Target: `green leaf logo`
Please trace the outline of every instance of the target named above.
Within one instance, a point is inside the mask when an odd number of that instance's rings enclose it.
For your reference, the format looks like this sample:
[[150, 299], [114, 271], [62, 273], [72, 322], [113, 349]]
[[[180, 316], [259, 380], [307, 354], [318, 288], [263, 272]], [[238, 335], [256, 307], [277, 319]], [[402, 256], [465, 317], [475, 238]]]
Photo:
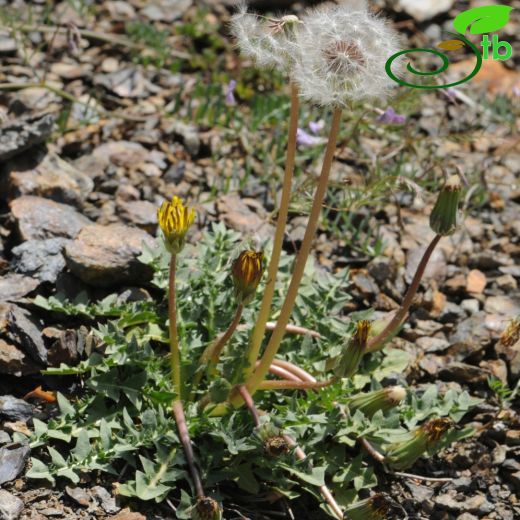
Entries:
[[457, 32], [464, 34], [469, 27], [471, 34], [482, 34], [497, 31], [506, 25], [509, 20], [509, 14], [514, 8], [504, 5], [493, 5], [489, 6], [482, 6], [465, 11], [459, 14], [453, 21], [454, 26]]

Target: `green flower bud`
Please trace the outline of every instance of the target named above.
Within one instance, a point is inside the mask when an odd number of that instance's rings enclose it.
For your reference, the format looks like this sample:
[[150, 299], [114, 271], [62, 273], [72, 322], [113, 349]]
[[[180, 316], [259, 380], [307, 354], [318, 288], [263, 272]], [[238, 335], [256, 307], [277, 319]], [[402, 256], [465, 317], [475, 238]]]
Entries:
[[361, 393], [348, 400], [348, 408], [353, 412], [359, 409], [366, 416], [370, 418], [379, 410], [385, 412], [398, 405], [406, 396], [406, 390], [401, 385], [365, 393]]
[[357, 371], [362, 358], [366, 351], [369, 333], [371, 325], [369, 321], [365, 320], [357, 321], [356, 330], [348, 342], [334, 370], [335, 376], [342, 378], [353, 376]]
[[227, 398], [231, 390], [232, 386], [226, 379], [221, 378], [212, 382], [209, 388], [209, 392], [212, 403], [220, 403], [224, 402]]
[[346, 508], [345, 513], [345, 518], [352, 520], [383, 520], [386, 516], [390, 508], [390, 504], [387, 498], [381, 494], [377, 494], [369, 498], [355, 503]]
[[424, 452], [434, 449], [444, 435], [450, 428], [452, 424], [452, 420], [445, 418], [436, 418], [430, 420], [418, 427], [410, 433], [410, 438], [402, 442], [392, 444], [387, 451], [385, 459], [387, 464], [394, 469], [398, 470], [402, 470], [412, 466], [415, 462]]
[[430, 226], [433, 231], [439, 235], [446, 236], [454, 233], [457, 226], [458, 209], [458, 205], [461, 192], [461, 184], [458, 175], [453, 175], [447, 180], [440, 193], [430, 216]]
[[222, 520], [222, 511], [218, 502], [210, 497], [202, 497], [197, 500], [197, 502], [191, 511], [191, 520]]

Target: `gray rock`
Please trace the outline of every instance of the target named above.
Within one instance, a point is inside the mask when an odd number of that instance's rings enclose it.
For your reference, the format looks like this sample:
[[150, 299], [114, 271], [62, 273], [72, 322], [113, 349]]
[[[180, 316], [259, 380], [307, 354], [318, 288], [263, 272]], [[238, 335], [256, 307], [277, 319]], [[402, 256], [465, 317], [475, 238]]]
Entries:
[[502, 267], [511, 266], [513, 263], [512, 257], [506, 254], [495, 251], [489, 250], [470, 256], [470, 264], [472, 267], [476, 267], [483, 270], [489, 270], [496, 269]]
[[106, 287], [121, 283], [143, 283], [149, 281], [153, 274], [149, 266], [142, 264], [137, 258], [141, 254], [143, 241], [152, 247], [154, 242], [151, 236], [139, 229], [119, 224], [113, 224], [108, 226], [93, 225], [85, 227], [76, 239], [65, 248], [65, 255], [69, 269], [85, 283], [100, 287]]
[[37, 288], [39, 284], [38, 281], [28, 276], [25, 276], [21, 274], [12, 273], [8, 273], [0, 279], [0, 301], [18, 301]]
[[185, 123], [181, 121], [172, 121], [169, 127], [164, 131], [168, 134], [173, 134], [181, 137], [187, 151], [193, 156], [198, 155], [201, 144], [199, 135], [196, 127]]
[[416, 345], [424, 352], [438, 352], [446, 350], [449, 344], [445, 339], [433, 337], [425, 336], [426, 337], [421, 337], [416, 340]]
[[94, 495], [100, 502], [100, 504], [104, 511], [109, 514], [113, 514], [117, 513], [120, 509], [116, 504], [115, 498], [104, 488], [100, 486], [96, 486], [91, 489], [91, 491]]
[[485, 300], [484, 310], [491, 314], [497, 314], [506, 316], [513, 317], [520, 313], [520, 298], [516, 298], [505, 296], [491, 296]]
[[20, 156], [6, 163], [2, 169], [6, 179], [8, 193], [11, 200], [24, 195], [33, 195], [48, 198], [58, 202], [80, 206], [94, 187], [92, 179], [54, 153], [47, 153], [42, 157], [32, 154]]
[[449, 354], [456, 356], [457, 360], [462, 360], [474, 353], [486, 347], [491, 342], [491, 336], [490, 332], [485, 325], [485, 314], [480, 312], [458, 323], [454, 331], [448, 338], [450, 345]]
[[53, 115], [48, 114], [42, 115], [33, 115], [21, 117], [15, 120], [9, 121], [0, 127], [0, 161], [4, 161], [20, 153], [37, 144], [44, 142], [51, 134], [55, 119]]
[[14, 520], [18, 519], [24, 509], [24, 505], [23, 501], [14, 495], [4, 490], [0, 490], [0, 520]]
[[5, 395], [0, 397], [0, 415], [4, 420], [17, 421], [26, 421], [33, 417], [33, 406], [23, 400], [10, 395]]
[[25, 445], [21, 445], [18, 443], [14, 443], [0, 448], [0, 485], [6, 482], [8, 482], [16, 478], [22, 471], [30, 452], [29, 446]]
[[153, 21], [160, 21], [170, 23], [182, 16], [185, 11], [192, 5], [192, 0], [153, 0], [146, 3], [144, 8], [140, 12], [141, 15]]
[[[423, 275], [422, 279], [423, 283], [433, 279], [441, 282], [446, 277], [447, 271], [447, 267], [445, 255], [441, 249], [435, 249], [432, 254]], [[405, 278], [407, 283], [411, 282], [426, 248], [425, 246], [419, 246], [409, 251], [406, 257], [406, 265]]]
[[47, 364], [47, 350], [42, 339], [41, 332], [36, 323], [27, 311], [13, 304], [0, 304], [0, 331], [4, 329], [7, 339], [23, 349], [32, 359], [39, 363]]
[[12, 439], [11, 438], [8, 433], [2, 430], [0, 430], [0, 444], [3, 444], [10, 443]]
[[58, 276], [66, 266], [65, 259], [63, 255], [64, 248], [70, 241], [64, 238], [51, 238], [43, 240], [29, 240], [12, 249], [12, 265], [15, 271], [32, 276], [43, 282], [55, 283]]
[[0, 339], [0, 374], [6, 374], [18, 376], [30, 374], [39, 373], [42, 367], [36, 364], [25, 355], [20, 348], [17, 347]]
[[479, 312], [480, 304], [478, 300], [473, 298], [469, 299], [466, 299], [462, 301], [460, 305], [462, 309], [463, 309], [471, 315], [476, 313]]
[[461, 383], [480, 383], [486, 381], [490, 374], [490, 372], [479, 367], [459, 362], [451, 361], [441, 368], [439, 375], [442, 380], [455, 381]]
[[387, 281], [391, 281], [395, 278], [396, 274], [396, 268], [395, 263], [392, 259], [384, 257], [379, 257], [374, 259], [368, 264], [367, 268], [370, 274], [378, 283], [382, 284]]
[[148, 201], [140, 200], [134, 200], [136, 201], [120, 202], [118, 205], [118, 213], [121, 218], [129, 223], [147, 231], [153, 234], [157, 226], [157, 205]]
[[42, 198], [33, 196], [23, 196], [11, 202], [11, 213], [16, 223], [18, 234], [23, 241], [34, 239], [39, 240], [56, 237], [75, 238], [84, 226], [91, 224], [90, 220], [78, 212], [73, 207]]
[[66, 486], [65, 489], [67, 495], [80, 505], [84, 507], [87, 507], [91, 505], [92, 499], [91, 495], [84, 489], [79, 487], [74, 487]]

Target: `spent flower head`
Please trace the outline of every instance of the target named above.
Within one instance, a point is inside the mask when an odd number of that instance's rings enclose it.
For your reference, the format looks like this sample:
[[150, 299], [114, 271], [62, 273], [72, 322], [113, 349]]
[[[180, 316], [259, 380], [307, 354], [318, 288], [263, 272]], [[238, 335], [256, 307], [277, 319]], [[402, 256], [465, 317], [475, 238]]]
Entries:
[[383, 520], [386, 516], [390, 508], [390, 502], [383, 494], [376, 494], [369, 498], [355, 503], [346, 508], [346, 517], [350, 520]]
[[394, 386], [365, 393], [361, 393], [348, 400], [348, 406], [351, 411], [360, 410], [368, 417], [372, 417], [378, 410], [387, 411], [396, 406], [406, 397], [406, 390], [400, 386]]
[[362, 358], [366, 352], [371, 326], [370, 322], [366, 320], [361, 320], [356, 323], [356, 329], [346, 345], [342, 354], [334, 370], [335, 376], [344, 378], [347, 377], [352, 377], [357, 371]]
[[193, 508], [191, 514], [192, 520], [222, 520], [222, 511], [220, 506], [217, 501], [210, 497], [205, 496], [199, 498], [196, 504]]
[[458, 206], [461, 193], [461, 183], [458, 175], [451, 175], [448, 179], [441, 190], [435, 205], [430, 216], [430, 226], [433, 231], [439, 235], [446, 236], [454, 233], [457, 227], [458, 219]]
[[298, 84], [303, 97], [320, 105], [344, 106], [350, 101], [385, 98], [391, 86], [395, 84], [386, 74], [385, 65], [388, 58], [399, 50], [397, 33], [390, 28], [385, 21], [369, 12], [364, 2], [343, 2], [339, 5], [323, 7], [309, 11], [302, 18], [302, 24], [296, 34], [296, 42], [291, 47], [291, 54], [294, 64], [292, 68], [292, 78]]
[[411, 432], [409, 438], [403, 441], [392, 444], [387, 452], [385, 459], [388, 465], [394, 469], [398, 470], [402, 470], [412, 466], [419, 457], [428, 450], [434, 449], [453, 424], [449, 418], [434, 418], [421, 425]]
[[517, 343], [520, 339], [520, 315], [518, 317], [511, 319], [506, 328], [500, 337], [500, 343], [506, 347], [511, 347]]
[[262, 277], [264, 269], [264, 256], [262, 251], [258, 252], [246, 250], [241, 252], [232, 265], [232, 273], [236, 296], [239, 302], [246, 304], [250, 302]]
[[184, 205], [180, 197], [174, 196], [170, 202], [165, 201], [158, 210], [158, 221], [166, 247], [170, 253], [175, 254], [179, 253], [184, 246], [186, 235], [195, 218], [195, 210]]

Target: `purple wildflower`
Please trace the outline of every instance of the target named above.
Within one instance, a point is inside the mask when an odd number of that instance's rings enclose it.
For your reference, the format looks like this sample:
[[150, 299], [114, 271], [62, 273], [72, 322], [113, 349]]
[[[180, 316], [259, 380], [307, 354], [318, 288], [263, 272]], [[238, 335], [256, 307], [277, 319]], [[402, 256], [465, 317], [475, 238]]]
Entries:
[[320, 120], [315, 122], [313, 121], [309, 122], [309, 128], [313, 134], [317, 134], [323, 130], [325, 126], [325, 122], [322, 120]]
[[230, 80], [226, 88], [225, 101], [226, 105], [231, 106], [236, 105], [236, 100], [234, 94], [234, 93], [237, 83], [235, 80]]
[[323, 138], [311, 135], [304, 130], [298, 127], [297, 132], [297, 144], [304, 147], [310, 147], [318, 145], [324, 142]]
[[397, 114], [392, 107], [388, 107], [387, 110], [380, 114], [377, 119], [377, 122], [386, 124], [399, 125], [406, 123], [406, 117], [402, 115]]

